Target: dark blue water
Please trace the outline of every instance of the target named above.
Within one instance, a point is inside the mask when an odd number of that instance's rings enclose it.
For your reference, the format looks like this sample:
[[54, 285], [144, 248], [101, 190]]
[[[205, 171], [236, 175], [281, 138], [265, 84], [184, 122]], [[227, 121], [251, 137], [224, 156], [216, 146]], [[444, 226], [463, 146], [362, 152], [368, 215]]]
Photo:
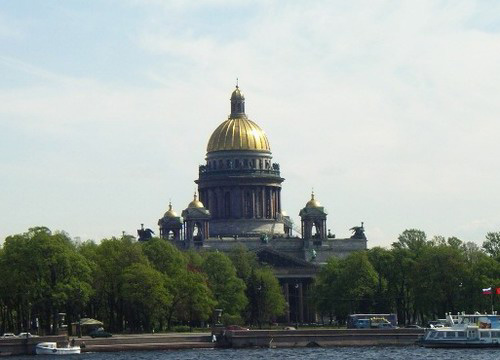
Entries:
[[[86, 353], [79, 355], [65, 356], [39, 355], [35, 357], [47, 360], [60, 360], [64, 358], [83, 360], [124, 360], [128, 359], [147, 360], [208, 360], [231, 359], [243, 360], [258, 359], [284, 359], [288, 360], [303, 359], [332, 359], [337, 360], [354, 359], [361, 360], [382, 359], [397, 360], [424, 359], [457, 360], [461, 359], [474, 360], [493, 360], [500, 359], [500, 350], [496, 349], [431, 349], [416, 347], [335, 347], [333, 348], [313, 348], [277, 349], [224, 349], [208, 350], [204, 349], [196, 350], [156, 351], [115, 352], [111, 353]], [[16, 356], [5, 358], [11, 360], [33, 360], [33, 356]]]

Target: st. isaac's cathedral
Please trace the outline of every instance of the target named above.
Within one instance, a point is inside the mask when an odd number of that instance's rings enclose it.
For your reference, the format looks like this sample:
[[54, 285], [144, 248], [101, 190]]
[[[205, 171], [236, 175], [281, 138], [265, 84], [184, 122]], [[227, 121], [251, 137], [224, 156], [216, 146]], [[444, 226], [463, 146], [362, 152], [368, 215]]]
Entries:
[[237, 85], [231, 96], [231, 112], [228, 118], [215, 129], [208, 141], [205, 164], [199, 166], [199, 175], [196, 181], [198, 193], [179, 216], [170, 203], [168, 210], [158, 222], [161, 237], [172, 242], [181, 249], [200, 249], [226, 251], [241, 245], [255, 252], [260, 262], [272, 266], [283, 289], [288, 308], [285, 321], [301, 323], [314, 321], [315, 314], [307, 303], [308, 294], [312, 281], [320, 266], [331, 256], [343, 257], [352, 252], [367, 249], [367, 242], [362, 224], [351, 229], [355, 233], [350, 238], [338, 239], [327, 231], [327, 212], [313, 194], [299, 213], [301, 220], [300, 229], [296, 229], [289, 216], [281, 209], [281, 185], [285, 179], [281, 175], [279, 164], [273, 163], [269, 140], [263, 130], [245, 115], [245, 97]]

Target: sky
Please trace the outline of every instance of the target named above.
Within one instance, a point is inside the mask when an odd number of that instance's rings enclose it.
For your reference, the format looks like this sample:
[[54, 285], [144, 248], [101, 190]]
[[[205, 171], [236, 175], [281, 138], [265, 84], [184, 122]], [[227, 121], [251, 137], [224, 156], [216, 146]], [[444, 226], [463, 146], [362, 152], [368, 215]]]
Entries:
[[424, 230], [429, 238], [438, 234], [481, 244], [487, 232], [500, 231], [500, 66], [500, 1], [245, 1], [216, 0], [204, 1], [157, 0], [31, 1], [0, 1], [0, 240], [38, 225], [65, 231], [78, 240], [95, 240], [135, 233], [142, 223], [156, 231], [170, 200], [179, 214], [192, 199], [199, 165], [204, 163], [208, 138], [230, 112], [229, 98], [237, 78], [246, 98], [247, 116], [261, 126], [269, 138], [274, 161], [281, 164], [283, 209], [300, 225], [299, 212], [310, 198], [311, 188], [328, 212], [328, 228], [339, 237], [351, 236], [350, 228], [364, 222], [369, 246], [390, 246], [402, 231], [413, 228]]

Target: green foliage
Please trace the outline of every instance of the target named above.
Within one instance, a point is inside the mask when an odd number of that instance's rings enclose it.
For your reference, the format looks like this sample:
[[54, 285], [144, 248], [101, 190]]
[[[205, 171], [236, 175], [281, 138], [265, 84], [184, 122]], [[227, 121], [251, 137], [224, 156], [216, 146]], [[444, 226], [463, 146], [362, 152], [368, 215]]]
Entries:
[[159, 238], [155, 238], [143, 243], [142, 247], [144, 253], [154, 268], [161, 272], [170, 276], [177, 276], [186, 266], [187, 260], [183, 254], [173, 245], [171, 243]]
[[233, 315], [240, 314], [247, 304], [247, 299], [244, 292], [245, 288], [245, 283], [241, 279], [237, 277], [235, 268], [228, 256], [218, 252], [211, 252], [205, 255], [202, 267], [203, 271], [207, 274], [209, 286], [217, 302], [217, 307], [223, 309], [224, 312]]
[[492, 257], [500, 261], [500, 232], [489, 232], [486, 236], [486, 240], [484, 241], [482, 246], [486, 253], [488, 254]]
[[239, 315], [233, 315], [225, 313], [221, 315], [221, 322], [225, 325], [223, 326], [236, 325], [244, 325], [244, 321], [242, 317], [238, 314]]
[[229, 253], [229, 257], [236, 269], [237, 275], [238, 277], [246, 282], [249, 278], [253, 270], [258, 267], [257, 255], [253, 252], [248, 251], [246, 247], [242, 245], [238, 246], [233, 248]]
[[135, 263], [126, 268], [121, 276], [123, 284], [121, 291], [125, 306], [125, 312], [129, 312], [131, 330], [136, 331], [143, 329], [148, 332], [151, 331], [153, 323], [159, 323], [161, 318], [165, 314], [165, 309], [171, 300], [171, 296], [167, 290], [166, 279], [164, 275], [147, 264]]
[[276, 317], [284, 314], [285, 308], [285, 300], [278, 281], [270, 268], [262, 268], [258, 269], [253, 269], [248, 279], [246, 292], [249, 300], [248, 312], [248, 316], [250, 324], [257, 323], [260, 328], [264, 324], [276, 319]]
[[16, 327], [19, 329], [28, 327], [28, 319], [27, 314], [36, 315], [40, 318], [41, 325], [48, 332], [57, 331], [57, 312], [67, 312], [71, 315], [77, 307], [82, 307], [91, 294], [91, 268], [89, 262], [77, 252], [74, 245], [65, 233], [52, 233], [48, 228], [44, 227], [31, 228], [27, 233], [8, 237], [5, 242], [0, 260], [0, 272], [5, 280], [2, 285], [6, 290], [1, 293], [2, 300], [9, 308], [17, 310], [19, 322]]

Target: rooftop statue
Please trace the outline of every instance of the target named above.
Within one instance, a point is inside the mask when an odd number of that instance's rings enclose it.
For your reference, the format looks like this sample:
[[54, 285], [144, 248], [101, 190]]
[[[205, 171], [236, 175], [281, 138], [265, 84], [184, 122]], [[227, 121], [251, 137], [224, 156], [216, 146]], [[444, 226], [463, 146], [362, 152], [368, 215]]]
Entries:
[[350, 230], [353, 231], [353, 236], [352, 234], [351, 239], [362, 239], [366, 240], [366, 236], [364, 232], [365, 232], [364, 228], [364, 224], [365, 223], [361, 222], [361, 226], [356, 226], [351, 228]]
[[148, 228], [144, 229], [144, 224], [141, 224], [141, 229], [138, 229], [137, 232], [139, 239], [137, 240], [142, 241], [146, 241], [151, 239], [155, 232]]

